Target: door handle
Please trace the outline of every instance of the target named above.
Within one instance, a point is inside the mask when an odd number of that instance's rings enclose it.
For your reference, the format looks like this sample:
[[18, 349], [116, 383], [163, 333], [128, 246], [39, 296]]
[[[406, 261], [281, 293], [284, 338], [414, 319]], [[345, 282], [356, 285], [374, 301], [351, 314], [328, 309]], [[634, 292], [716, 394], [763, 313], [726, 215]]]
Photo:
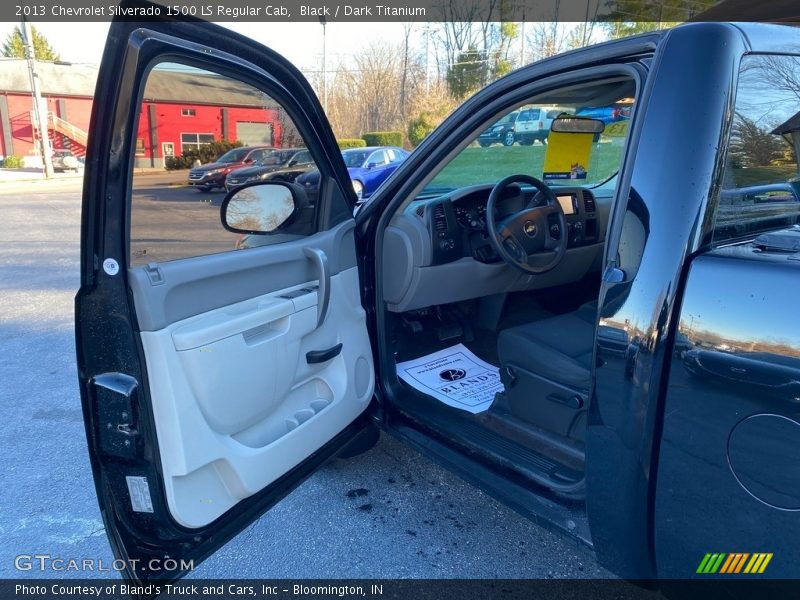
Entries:
[[328, 259], [326, 254], [322, 249], [305, 247], [303, 251], [305, 255], [314, 265], [318, 273], [318, 314], [317, 329], [322, 325], [327, 315], [330, 298], [330, 269]]
[[338, 344], [326, 350], [316, 351], [310, 351], [306, 353], [306, 360], [308, 364], [319, 364], [331, 360], [340, 354], [343, 347], [343, 343], [338, 343]]

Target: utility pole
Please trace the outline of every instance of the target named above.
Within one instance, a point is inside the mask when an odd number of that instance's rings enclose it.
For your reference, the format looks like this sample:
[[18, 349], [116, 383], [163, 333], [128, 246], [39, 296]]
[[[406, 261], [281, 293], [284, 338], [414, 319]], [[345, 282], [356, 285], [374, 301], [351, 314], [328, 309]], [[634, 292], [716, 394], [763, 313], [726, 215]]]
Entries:
[[526, 15], [525, 10], [526, 6], [523, 1], [521, 5], [522, 13], [521, 17], [520, 38], [520, 50], [519, 67], [523, 67], [525, 64], [525, 46], [526, 42], [525, 38], [526, 20]]
[[323, 46], [322, 57], [323, 85], [322, 102], [324, 111], [327, 113], [327, 91], [328, 85], [327, 78], [327, 55], [326, 32], [327, 19], [323, 16], [319, 16], [319, 20], [323, 29]]
[[592, 0], [587, 0], [586, 4], [586, 8], [585, 19], [583, 24], [582, 41], [582, 47], [586, 46], [588, 41], [587, 37], [588, 31], [589, 13], [590, 9], [590, 1]]
[[41, 110], [42, 104], [41, 92], [39, 86], [38, 74], [35, 69], [35, 54], [32, 31], [30, 23], [23, 17], [22, 24], [22, 28], [25, 45], [25, 53], [29, 72], [34, 108], [34, 117], [38, 131], [40, 145], [40, 149], [44, 166], [44, 172], [45, 178], [52, 178], [54, 174], [50, 144], [48, 133], [47, 112], [43, 115]]

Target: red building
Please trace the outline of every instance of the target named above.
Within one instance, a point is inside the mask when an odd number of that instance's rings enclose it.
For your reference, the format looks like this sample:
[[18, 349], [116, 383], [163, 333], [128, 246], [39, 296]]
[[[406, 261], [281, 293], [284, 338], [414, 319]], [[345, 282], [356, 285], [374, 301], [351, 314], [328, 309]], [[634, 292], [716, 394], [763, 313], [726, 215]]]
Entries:
[[[184, 149], [195, 148], [202, 144], [223, 139], [240, 141], [246, 145], [280, 145], [281, 120], [277, 106], [268, 96], [245, 84], [205, 72], [183, 68], [158, 68], [151, 73], [143, 96], [137, 139], [135, 163], [137, 167], [163, 167], [165, 156], [181, 156]], [[55, 149], [71, 149], [78, 157], [85, 154], [97, 69], [93, 66], [38, 62], [36, 66], [43, 98], [41, 110], [47, 112], [48, 134]], [[2, 59], [0, 63], [0, 154], [37, 157], [37, 150], [29, 76], [26, 61], [18, 59]]]

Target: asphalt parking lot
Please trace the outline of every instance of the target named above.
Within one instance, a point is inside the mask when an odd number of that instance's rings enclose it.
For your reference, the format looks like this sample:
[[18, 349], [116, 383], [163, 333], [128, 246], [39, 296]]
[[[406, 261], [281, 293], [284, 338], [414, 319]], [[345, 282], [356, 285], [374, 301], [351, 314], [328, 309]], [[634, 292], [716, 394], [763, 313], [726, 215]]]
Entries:
[[[358, 458], [330, 463], [196, 570], [195, 577], [313, 578], [547, 578], [609, 577], [584, 548], [528, 521], [386, 435], [376, 447]], [[78, 180], [51, 186], [21, 183], [0, 194], [0, 408], [4, 421], [0, 436], [4, 450], [0, 499], [0, 578], [34, 576], [14, 569], [15, 555], [43, 553], [65, 558], [113, 560], [97, 506], [86, 449], [74, 358], [73, 331], [73, 300], [78, 284], [80, 189]], [[66, 572], [34, 574], [63, 577], [108, 576], [101, 573]], [[190, 189], [185, 201], [203, 203], [203, 196]]]

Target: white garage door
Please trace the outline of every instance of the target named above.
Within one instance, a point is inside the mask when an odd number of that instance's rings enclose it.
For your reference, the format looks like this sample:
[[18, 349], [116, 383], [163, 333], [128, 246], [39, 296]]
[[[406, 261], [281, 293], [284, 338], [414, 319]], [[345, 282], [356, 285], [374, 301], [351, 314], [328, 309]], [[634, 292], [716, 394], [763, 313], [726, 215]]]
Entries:
[[273, 145], [273, 132], [271, 123], [246, 122], [236, 122], [236, 140], [242, 142], [245, 146], [258, 145]]

